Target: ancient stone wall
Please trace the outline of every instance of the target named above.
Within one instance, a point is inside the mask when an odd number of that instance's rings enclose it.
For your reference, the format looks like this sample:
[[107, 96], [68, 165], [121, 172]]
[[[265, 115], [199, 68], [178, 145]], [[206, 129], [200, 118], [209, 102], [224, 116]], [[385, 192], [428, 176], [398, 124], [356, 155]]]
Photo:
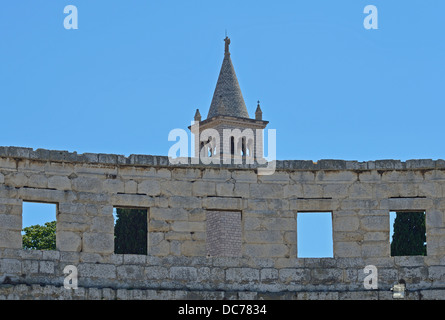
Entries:
[[[402, 279], [406, 282], [406, 299], [445, 299], [445, 160], [410, 160], [405, 162], [390, 160], [362, 162], [337, 160], [303, 161], [277, 161], [274, 175], [258, 175], [255, 165], [170, 165], [167, 157], [137, 155], [81, 154], [59, 151], [0, 146], [0, 298], [30, 299], [34, 298], [63, 299], [180, 299], [184, 298], [235, 299], [392, 299], [391, 288]], [[22, 201], [57, 203], [57, 251], [22, 250]], [[390, 256], [389, 211], [426, 211], [427, 256], [394, 257]], [[297, 250], [297, 212], [332, 212], [333, 258], [299, 258]], [[114, 207], [148, 208], [148, 255], [114, 254]], [[78, 289], [64, 289], [63, 284], [67, 264], [78, 268]], [[378, 273], [378, 289], [366, 289], [364, 285], [367, 265], [376, 266]], [[209, 248], [209, 227], [220, 246]]]

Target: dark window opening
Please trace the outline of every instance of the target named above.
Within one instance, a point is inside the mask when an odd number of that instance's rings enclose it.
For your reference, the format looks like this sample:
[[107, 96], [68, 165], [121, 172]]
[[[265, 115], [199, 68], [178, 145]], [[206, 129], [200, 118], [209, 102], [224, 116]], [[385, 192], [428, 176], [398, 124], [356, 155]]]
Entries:
[[119, 254], [139, 254], [146, 255], [148, 246], [148, 218], [147, 209], [119, 208], [115, 208], [113, 213], [115, 217], [114, 236], [115, 234], [114, 243], [114, 253]]
[[242, 144], [241, 153], [243, 157], [247, 156], [246, 145], [246, 138], [242, 138], [241, 142]]
[[426, 256], [427, 254], [426, 232], [425, 219], [425, 211], [421, 212], [390, 212], [390, 218], [391, 224], [390, 233], [391, 241], [390, 246], [391, 256]]

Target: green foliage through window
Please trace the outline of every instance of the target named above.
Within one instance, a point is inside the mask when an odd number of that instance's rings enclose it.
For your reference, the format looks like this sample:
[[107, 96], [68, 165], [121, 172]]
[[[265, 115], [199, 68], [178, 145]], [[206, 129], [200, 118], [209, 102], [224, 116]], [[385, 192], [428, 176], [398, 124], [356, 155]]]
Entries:
[[34, 225], [24, 228], [23, 241], [23, 249], [44, 250], [56, 250], [56, 220], [51, 222], [46, 222], [43, 226], [39, 225]]

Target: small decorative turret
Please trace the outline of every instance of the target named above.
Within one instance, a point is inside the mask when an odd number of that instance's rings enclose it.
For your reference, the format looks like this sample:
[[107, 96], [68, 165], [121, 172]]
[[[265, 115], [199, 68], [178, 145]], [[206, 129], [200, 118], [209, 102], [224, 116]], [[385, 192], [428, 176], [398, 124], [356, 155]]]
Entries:
[[262, 111], [260, 107], [260, 101], [258, 101], [257, 108], [255, 112], [255, 119], [258, 120], [262, 120]]
[[196, 108], [196, 112], [194, 118], [195, 121], [200, 122], [201, 120], [201, 115], [198, 108], [197, 110]]

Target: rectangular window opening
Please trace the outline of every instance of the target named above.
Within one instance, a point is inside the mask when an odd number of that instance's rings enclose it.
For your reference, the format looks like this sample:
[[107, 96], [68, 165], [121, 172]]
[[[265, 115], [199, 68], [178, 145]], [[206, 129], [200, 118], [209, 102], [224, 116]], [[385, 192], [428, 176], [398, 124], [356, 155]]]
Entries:
[[148, 249], [148, 209], [144, 208], [129, 208], [115, 207], [113, 210], [114, 222], [115, 220], [114, 229], [114, 253], [119, 254], [136, 254], [147, 255]]
[[57, 209], [57, 204], [51, 203], [43, 203], [23, 201], [22, 212], [22, 248], [28, 250], [56, 250], [56, 231]]
[[333, 258], [333, 245], [332, 222], [332, 212], [297, 212], [297, 257], [302, 258]]
[[427, 254], [426, 232], [425, 219], [425, 211], [410, 212], [398, 211], [392, 211], [390, 214], [390, 248], [391, 256], [426, 256]]

